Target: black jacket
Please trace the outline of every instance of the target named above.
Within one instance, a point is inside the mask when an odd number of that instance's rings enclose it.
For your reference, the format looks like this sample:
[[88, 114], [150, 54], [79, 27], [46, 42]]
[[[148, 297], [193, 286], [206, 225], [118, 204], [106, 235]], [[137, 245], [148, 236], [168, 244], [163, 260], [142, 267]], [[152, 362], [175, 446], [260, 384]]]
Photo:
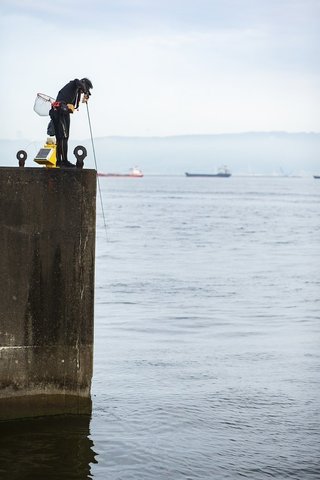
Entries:
[[79, 79], [76, 79], [71, 81], [67, 84], [60, 90], [56, 99], [56, 101], [64, 102], [68, 104], [73, 104], [77, 109], [80, 101], [81, 93], [85, 93], [83, 89], [83, 85], [81, 83]]

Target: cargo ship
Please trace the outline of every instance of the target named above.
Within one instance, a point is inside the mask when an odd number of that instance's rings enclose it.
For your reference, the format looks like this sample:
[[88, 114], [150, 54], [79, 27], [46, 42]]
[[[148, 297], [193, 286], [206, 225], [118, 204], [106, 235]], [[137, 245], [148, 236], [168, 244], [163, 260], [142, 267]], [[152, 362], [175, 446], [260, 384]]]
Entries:
[[222, 167], [220, 167], [217, 173], [193, 173], [185, 172], [185, 175], [188, 177], [220, 177], [224, 178], [232, 176], [231, 175], [231, 173], [228, 167], [224, 166]]
[[128, 173], [100, 173], [100, 171], [97, 175], [101, 177], [126, 177], [137, 178], [141, 178], [144, 176], [142, 172], [139, 168], [135, 167], [133, 169], [132, 167]]

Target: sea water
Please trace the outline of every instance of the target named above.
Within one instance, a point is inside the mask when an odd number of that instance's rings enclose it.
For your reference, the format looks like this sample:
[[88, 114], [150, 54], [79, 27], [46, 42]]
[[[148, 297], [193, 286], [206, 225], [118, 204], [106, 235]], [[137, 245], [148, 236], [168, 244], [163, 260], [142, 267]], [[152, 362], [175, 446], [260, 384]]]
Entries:
[[0, 436], [0, 478], [17, 479], [179, 480], [270, 479], [316, 480], [320, 478], [320, 182], [311, 178], [263, 177], [199, 178], [149, 176], [140, 179], [124, 178], [99, 178], [101, 195], [97, 199], [97, 217], [94, 376], [92, 388], [93, 410], [91, 419], [76, 419], [25, 421], [24, 430], [9, 428]]

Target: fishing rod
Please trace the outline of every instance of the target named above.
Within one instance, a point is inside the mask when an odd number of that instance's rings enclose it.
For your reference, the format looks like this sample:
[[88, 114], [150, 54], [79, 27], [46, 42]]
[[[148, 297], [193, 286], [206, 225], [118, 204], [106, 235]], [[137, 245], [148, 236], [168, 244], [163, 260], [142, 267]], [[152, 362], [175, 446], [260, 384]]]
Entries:
[[101, 190], [98, 173], [97, 161], [96, 159], [95, 148], [93, 138], [91, 123], [89, 111], [88, 102], [84, 102], [86, 103], [88, 120], [90, 133], [92, 146], [93, 153], [95, 165], [96, 170], [97, 174], [98, 192], [99, 190], [100, 201], [103, 218], [105, 231], [107, 239], [108, 239], [107, 234], [107, 229], [103, 204]]

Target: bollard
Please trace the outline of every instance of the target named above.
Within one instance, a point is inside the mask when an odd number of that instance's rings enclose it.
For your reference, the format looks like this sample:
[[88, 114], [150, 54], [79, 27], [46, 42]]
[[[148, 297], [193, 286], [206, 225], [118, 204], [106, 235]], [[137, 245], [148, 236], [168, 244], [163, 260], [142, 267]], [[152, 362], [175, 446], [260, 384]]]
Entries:
[[85, 159], [87, 155], [87, 151], [85, 147], [83, 146], [76, 146], [73, 152], [76, 157], [77, 161], [76, 163], [76, 167], [82, 169], [84, 165], [84, 159]]
[[19, 161], [19, 167], [23, 167], [25, 166], [25, 162], [27, 158], [27, 153], [23, 150], [19, 150], [16, 155], [16, 157]]

